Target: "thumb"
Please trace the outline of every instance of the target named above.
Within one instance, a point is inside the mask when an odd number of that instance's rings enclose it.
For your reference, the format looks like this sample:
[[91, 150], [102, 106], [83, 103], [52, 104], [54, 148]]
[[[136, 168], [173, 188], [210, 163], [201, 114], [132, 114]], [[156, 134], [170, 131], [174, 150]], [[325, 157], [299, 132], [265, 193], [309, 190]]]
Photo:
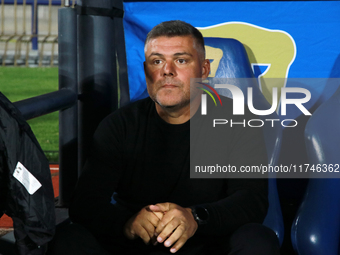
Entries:
[[150, 205], [149, 208], [151, 211], [156, 212], [163, 212], [163, 213], [167, 211], [169, 211], [169, 203], [161, 203], [154, 205]]

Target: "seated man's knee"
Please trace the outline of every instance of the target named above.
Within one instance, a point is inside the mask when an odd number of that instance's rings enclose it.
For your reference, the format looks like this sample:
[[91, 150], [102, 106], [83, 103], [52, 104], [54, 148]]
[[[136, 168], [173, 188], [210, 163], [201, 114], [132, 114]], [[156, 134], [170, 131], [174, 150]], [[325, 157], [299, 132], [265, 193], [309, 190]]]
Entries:
[[231, 254], [243, 255], [247, 254], [258, 255], [256, 254], [263, 255], [272, 255], [279, 254], [280, 247], [279, 245], [279, 241], [274, 231], [267, 227], [261, 224], [254, 223], [250, 223], [243, 226], [236, 230], [233, 234], [230, 239]]

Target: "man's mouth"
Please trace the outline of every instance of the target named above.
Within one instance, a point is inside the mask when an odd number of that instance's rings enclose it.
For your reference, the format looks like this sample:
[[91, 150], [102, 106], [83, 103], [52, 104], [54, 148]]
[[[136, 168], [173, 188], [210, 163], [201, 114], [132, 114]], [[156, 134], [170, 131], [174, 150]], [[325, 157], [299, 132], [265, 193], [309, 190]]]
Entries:
[[175, 88], [179, 86], [172, 84], [165, 84], [161, 86], [163, 87], [161, 88]]

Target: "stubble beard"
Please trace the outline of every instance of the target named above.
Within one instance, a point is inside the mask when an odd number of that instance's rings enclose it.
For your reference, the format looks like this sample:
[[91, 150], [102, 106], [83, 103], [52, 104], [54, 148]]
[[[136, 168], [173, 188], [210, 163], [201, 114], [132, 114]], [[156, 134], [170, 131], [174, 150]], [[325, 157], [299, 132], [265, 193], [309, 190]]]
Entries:
[[[149, 93], [152, 100], [160, 106], [165, 109], [170, 110], [176, 110], [190, 104], [190, 91], [185, 91], [183, 90], [184, 86], [183, 82], [176, 80], [172, 78], [166, 78], [166, 79], [158, 81], [155, 84], [151, 85], [157, 88], [157, 90], [152, 95]], [[160, 88], [166, 84], [171, 84], [176, 86], [179, 88], [177, 88], [172, 89]], [[178, 99], [176, 103], [176, 100], [170, 100], [172, 99], [169, 100], [174, 102], [172, 103], [168, 103], [169, 99], [166, 99], [166, 97], [175, 97], [174, 93], [176, 93], [179, 98]], [[175, 90], [179, 90], [177, 89], [181, 89], [181, 93], [179, 94], [178, 95], [178, 91], [172, 91]], [[168, 90], [169, 91], [164, 91], [164, 90]]]

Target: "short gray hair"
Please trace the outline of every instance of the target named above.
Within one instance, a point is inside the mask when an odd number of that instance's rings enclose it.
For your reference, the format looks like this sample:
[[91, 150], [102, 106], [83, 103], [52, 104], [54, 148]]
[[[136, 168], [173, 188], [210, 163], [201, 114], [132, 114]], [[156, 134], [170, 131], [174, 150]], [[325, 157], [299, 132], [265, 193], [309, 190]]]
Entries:
[[145, 47], [148, 42], [152, 39], [163, 36], [169, 37], [182, 36], [188, 36], [188, 35], [192, 36], [197, 46], [197, 50], [202, 51], [203, 55], [203, 58], [205, 58], [205, 54], [204, 41], [203, 37], [200, 31], [194, 27], [190, 24], [183, 21], [177, 20], [172, 20], [170, 21], [166, 21], [159, 24], [154, 27], [147, 35], [144, 46]]

